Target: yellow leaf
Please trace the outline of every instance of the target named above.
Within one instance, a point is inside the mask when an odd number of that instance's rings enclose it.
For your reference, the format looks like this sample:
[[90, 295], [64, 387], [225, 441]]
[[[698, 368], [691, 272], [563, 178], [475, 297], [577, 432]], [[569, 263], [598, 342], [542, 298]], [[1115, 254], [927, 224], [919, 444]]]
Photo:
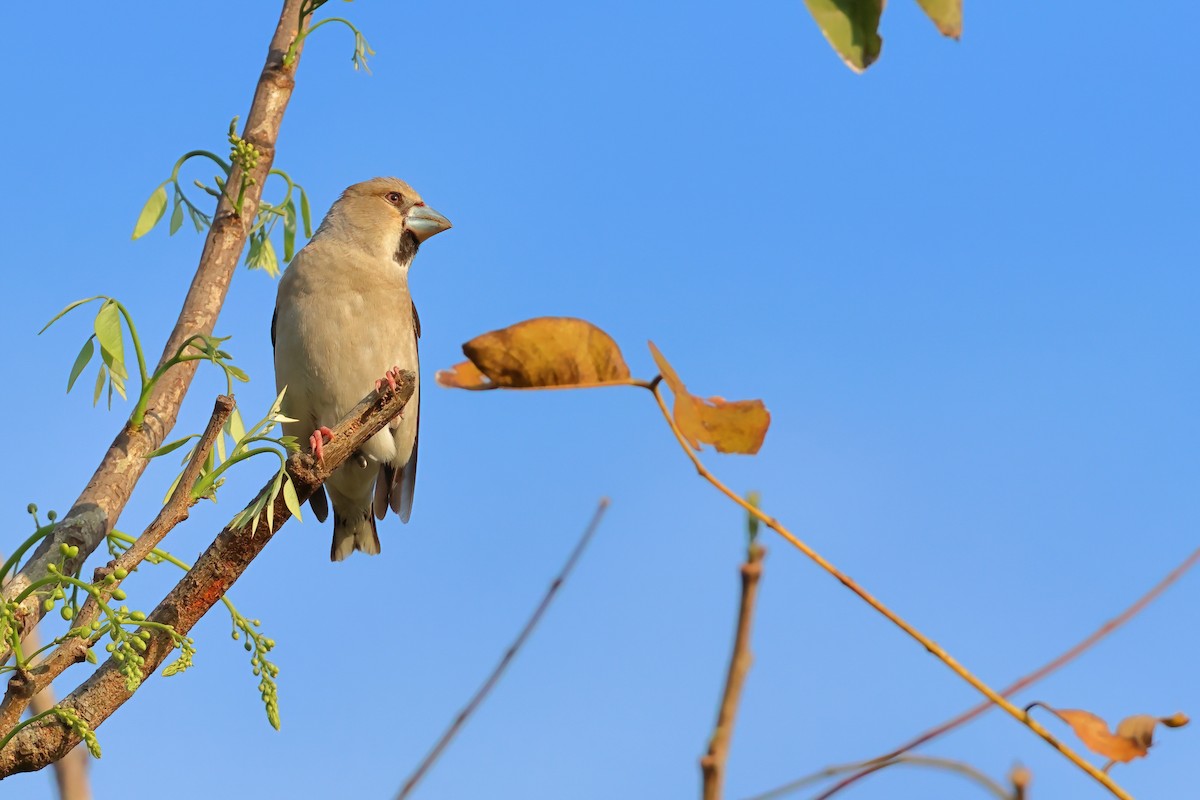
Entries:
[[689, 393], [681, 379], [653, 342], [649, 342], [649, 347], [661, 374], [675, 398], [673, 413], [675, 423], [693, 448], [699, 450], [702, 444], [710, 444], [722, 453], [755, 454], [760, 449], [770, 423], [770, 415], [761, 400], [726, 401], [718, 396], [704, 400]]
[[1040, 706], [1054, 714], [1071, 726], [1076, 735], [1088, 749], [1115, 762], [1125, 763], [1146, 755], [1153, 742], [1153, 729], [1160, 723], [1168, 727], [1181, 727], [1189, 722], [1186, 715], [1178, 714], [1165, 718], [1159, 718], [1149, 715], [1134, 715], [1121, 721], [1114, 732], [1109, 731], [1107, 723], [1101, 718], [1087, 711], [1071, 709], [1058, 710], [1041, 703], [1034, 703], [1029, 707]]
[[444, 385], [466, 388], [532, 388], [590, 386], [609, 383], [627, 383], [631, 374], [611, 336], [585, 320], [563, 317], [542, 317], [525, 321], [477, 337], [463, 345], [463, 351], [480, 374], [490, 380], [490, 384], [482, 383], [474, 373], [460, 365], [445, 373], [439, 373], [438, 381]]
[[471, 390], [481, 390], [499, 388], [496, 384], [490, 382], [471, 361], [464, 361], [446, 370], [440, 370], [435, 374], [435, 379], [438, 384], [447, 388], [457, 388]]

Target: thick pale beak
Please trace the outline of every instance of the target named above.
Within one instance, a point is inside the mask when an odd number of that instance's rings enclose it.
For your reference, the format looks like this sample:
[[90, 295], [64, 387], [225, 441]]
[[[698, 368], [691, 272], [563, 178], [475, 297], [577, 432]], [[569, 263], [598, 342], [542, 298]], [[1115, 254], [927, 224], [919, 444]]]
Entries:
[[426, 205], [419, 205], [411, 208], [406, 215], [406, 227], [417, 239], [419, 243], [435, 235], [452, 227], [451, 222], [445, 217]]

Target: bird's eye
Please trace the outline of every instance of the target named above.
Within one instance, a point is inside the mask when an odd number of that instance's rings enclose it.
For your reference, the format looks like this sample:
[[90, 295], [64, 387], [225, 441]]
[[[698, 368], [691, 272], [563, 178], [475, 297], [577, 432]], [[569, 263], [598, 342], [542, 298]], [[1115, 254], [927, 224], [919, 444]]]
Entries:
[[398, 192], [391, 192], [386, 195], [386, 199], [391, 203], [395, 205], [400, 205], [403, 199], [402, 195]]

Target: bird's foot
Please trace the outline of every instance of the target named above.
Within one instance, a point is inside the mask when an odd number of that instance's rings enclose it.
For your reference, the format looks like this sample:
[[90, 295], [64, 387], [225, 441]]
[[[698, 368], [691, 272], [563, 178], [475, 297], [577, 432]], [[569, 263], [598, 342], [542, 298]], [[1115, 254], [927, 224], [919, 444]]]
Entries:
[[382, 393], [384, 383], [388, 386], [391, 391], [396, 391], [398, 387], [397, 381], [401, 376], [401, 371], [398, 366], [394, 366], [385, 373], [384, 377], [375, 381], [375, 385], [376, 391]]
[[309, 441], [312, 452], [317, 462], [323, 462], [323, 446], [333, 440], [335, 436], [332, 430], [325, 426], [319, 426], [310, 436]]

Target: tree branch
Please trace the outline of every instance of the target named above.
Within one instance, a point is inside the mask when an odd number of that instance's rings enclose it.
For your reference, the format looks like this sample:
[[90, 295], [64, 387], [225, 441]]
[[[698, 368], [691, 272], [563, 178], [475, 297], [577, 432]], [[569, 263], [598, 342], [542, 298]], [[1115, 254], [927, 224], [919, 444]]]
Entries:
[[[1119, 614], [1106, 622], [1060, 655], [1005, 687], [1000, 693], [1005, 697], [1009, 697], [1065, 666], [1111, 633], [1131, 620], [1200, 561], [1200, 547], [1189, 555], [1149, 590], [1133, 602]], [[815, 799], [827, 798], [855, 783], [903, 754], [927, 743], [974, 719], [995, 706], [990, 702], [981, 702], [973, 707], [911, 739], [890, 752], [859, 763], [855, 771]], [[807, 784], [805, 776], [747, 800], [763, 800], [784, 795]]]
[[752, 540], [748, 547], [747, 557], [740, 569], [742, 589], [737, 627], [722, 700], [707, 754], [700, 759], [703, 781], [702, 797], [706, 800], [720, 800], [723, 795], [724, 778], [734, 725], [743, 687], [753, 661], [750, 645], [751, 629], [765, 552], [762, 546]]
[[[196, 503], [191, 491], [216, 440], [234, 408], [234, 400], [222, 394], [216, 400], [210, 420], [168, 501], [134, 544], [114, 562], [95, 571], [93, 582], [99, 583], [119, 569], [125, 574], [131, 573], [173, 528], [188, 517], [190, 508]], [[96, 643], [101, 634], [94, 634], [90, 640], [75, 636], [66, 639], [39, 664], [15, 674], [0, 706], [0, 736], [11, 730], [34, 695], [46, 691], [54, 680], [69, 667], [84, 660], [89, 649]], [[89, 594], [71, 627], [88, 627], [99, 617], [100, 609], [96, 596]], [[123, 579], [114, 576], [114, 582], [101, 590], [106, 603]]]
[[[301, 0], [285, 0], [245, 125], [243, 136], [261, 152], [252, 176], [255, 181], [247, 188], [240, 218], [227, 197], [221, 197], [198, 266], [174, 328], [166, 344], [160, 364], [171, 358], [186, 341], [198, 334], [211, 335], [247, 238], [248, 223], [256, 214], [262, 190], [273, 163], [278, 132], [294, 86], [294, 75], [298, 61], [285, 68], [282, 58], [299, 31]], [[145, 456], [159, 447], [174, 424], [199, 362], [191, 361], [173, 367], [158, 380], [150, 397], [144, 425], [138, 431], [125, 424], [72, 508], [50, 536], [45, 538], [29, 560], [4, 588], [4, 598], [11, 599], [46, 574], [48, 563], [59, 558], [59, 546], [63, 543], [79, 547], [78, 556], [67, 560], [63, 571], [73, 574], [104, 539], [118, 519], [148, 463]], [[17, 615], [22, 632], [29, 630], [44, 614], [37, 597], [27, 598]], [[240, 186], [241, 170], [235, 164], [227, 185]], [[7, 643], [0, 643], [0, 663], [12, 650]]]
[[396, 800], [405, 800], [428, 771], [471, 716], [487, 697], [539, 622], [589, 543], [610, 503], [609, 499], [604, 498], [600, 502], [589, 524], [557, 576], [525, 625], [492, 672], [444, 732], [430, 751], [414, 770], [396, 796]]
[[[91, 800], [92, 796], [88, 779], [88, 765], [89, 755], [84, 748], [76, 746], [62, 758], [54, 762], [53, 767], [55, 779], [58, 790], [59, 800]], [[47, 711], [56, 704], [53, 688], [45, 685], [33, 698], [29, 705], [30, 715], [36, 715]], [[30, 652], [38, 650], [37, 629], [34, 629], [22, 645]]]
[[767, 515], [753, 504], [735, 493], [705, 467], [679, 426], [663, 398], [658, 382], [654, 381], [648, 385], [667, 424], [686, 455], [702, 478], [749, 514], [772, 529], [798, 550], [922, 646], [933, 656], [995, 704], [1000, 707], [1121, 800], [1131, 800], [1131, 796], [1109, 776], [1059, 740], [1044, 727], [967, 669], [938, 644], [913, 626], [795, 535], [776, 519]]
[[[147, 621], [171, 626], [179, 635], [186, 635], [200, 618], [217, 603], [291, 515], [281, 493], [275, 499], [271, 524], [263, 515], [256, 530], [225, 528], [149, 616]], [[299, 501], [303, 503], [329, 475], [361, 447], [367, 440], [400, 414], [414, 391], [415, 377], [411, 372], [404, 372], [396, 391], [372, 392], [334, 428], [335, 439], [324, 447], [324, 462], [316, 463], [309, 454], [293, 454], [287, 461], [287, 471], [293, 481]], [[22, 729], [0, 753], [0, 779], [19, 772], [35, 771], [64, 756], [80, 739], [54, 714]], [[133, 695], [112, 656], [59, 705], [76, 713], [93, 731]], [[143, 675], [149, 677], [174, 649], [169, 634], [153, 628], [144, 653]], [[270, 492], [276, 478], [271, 477], [257, 496]]]

